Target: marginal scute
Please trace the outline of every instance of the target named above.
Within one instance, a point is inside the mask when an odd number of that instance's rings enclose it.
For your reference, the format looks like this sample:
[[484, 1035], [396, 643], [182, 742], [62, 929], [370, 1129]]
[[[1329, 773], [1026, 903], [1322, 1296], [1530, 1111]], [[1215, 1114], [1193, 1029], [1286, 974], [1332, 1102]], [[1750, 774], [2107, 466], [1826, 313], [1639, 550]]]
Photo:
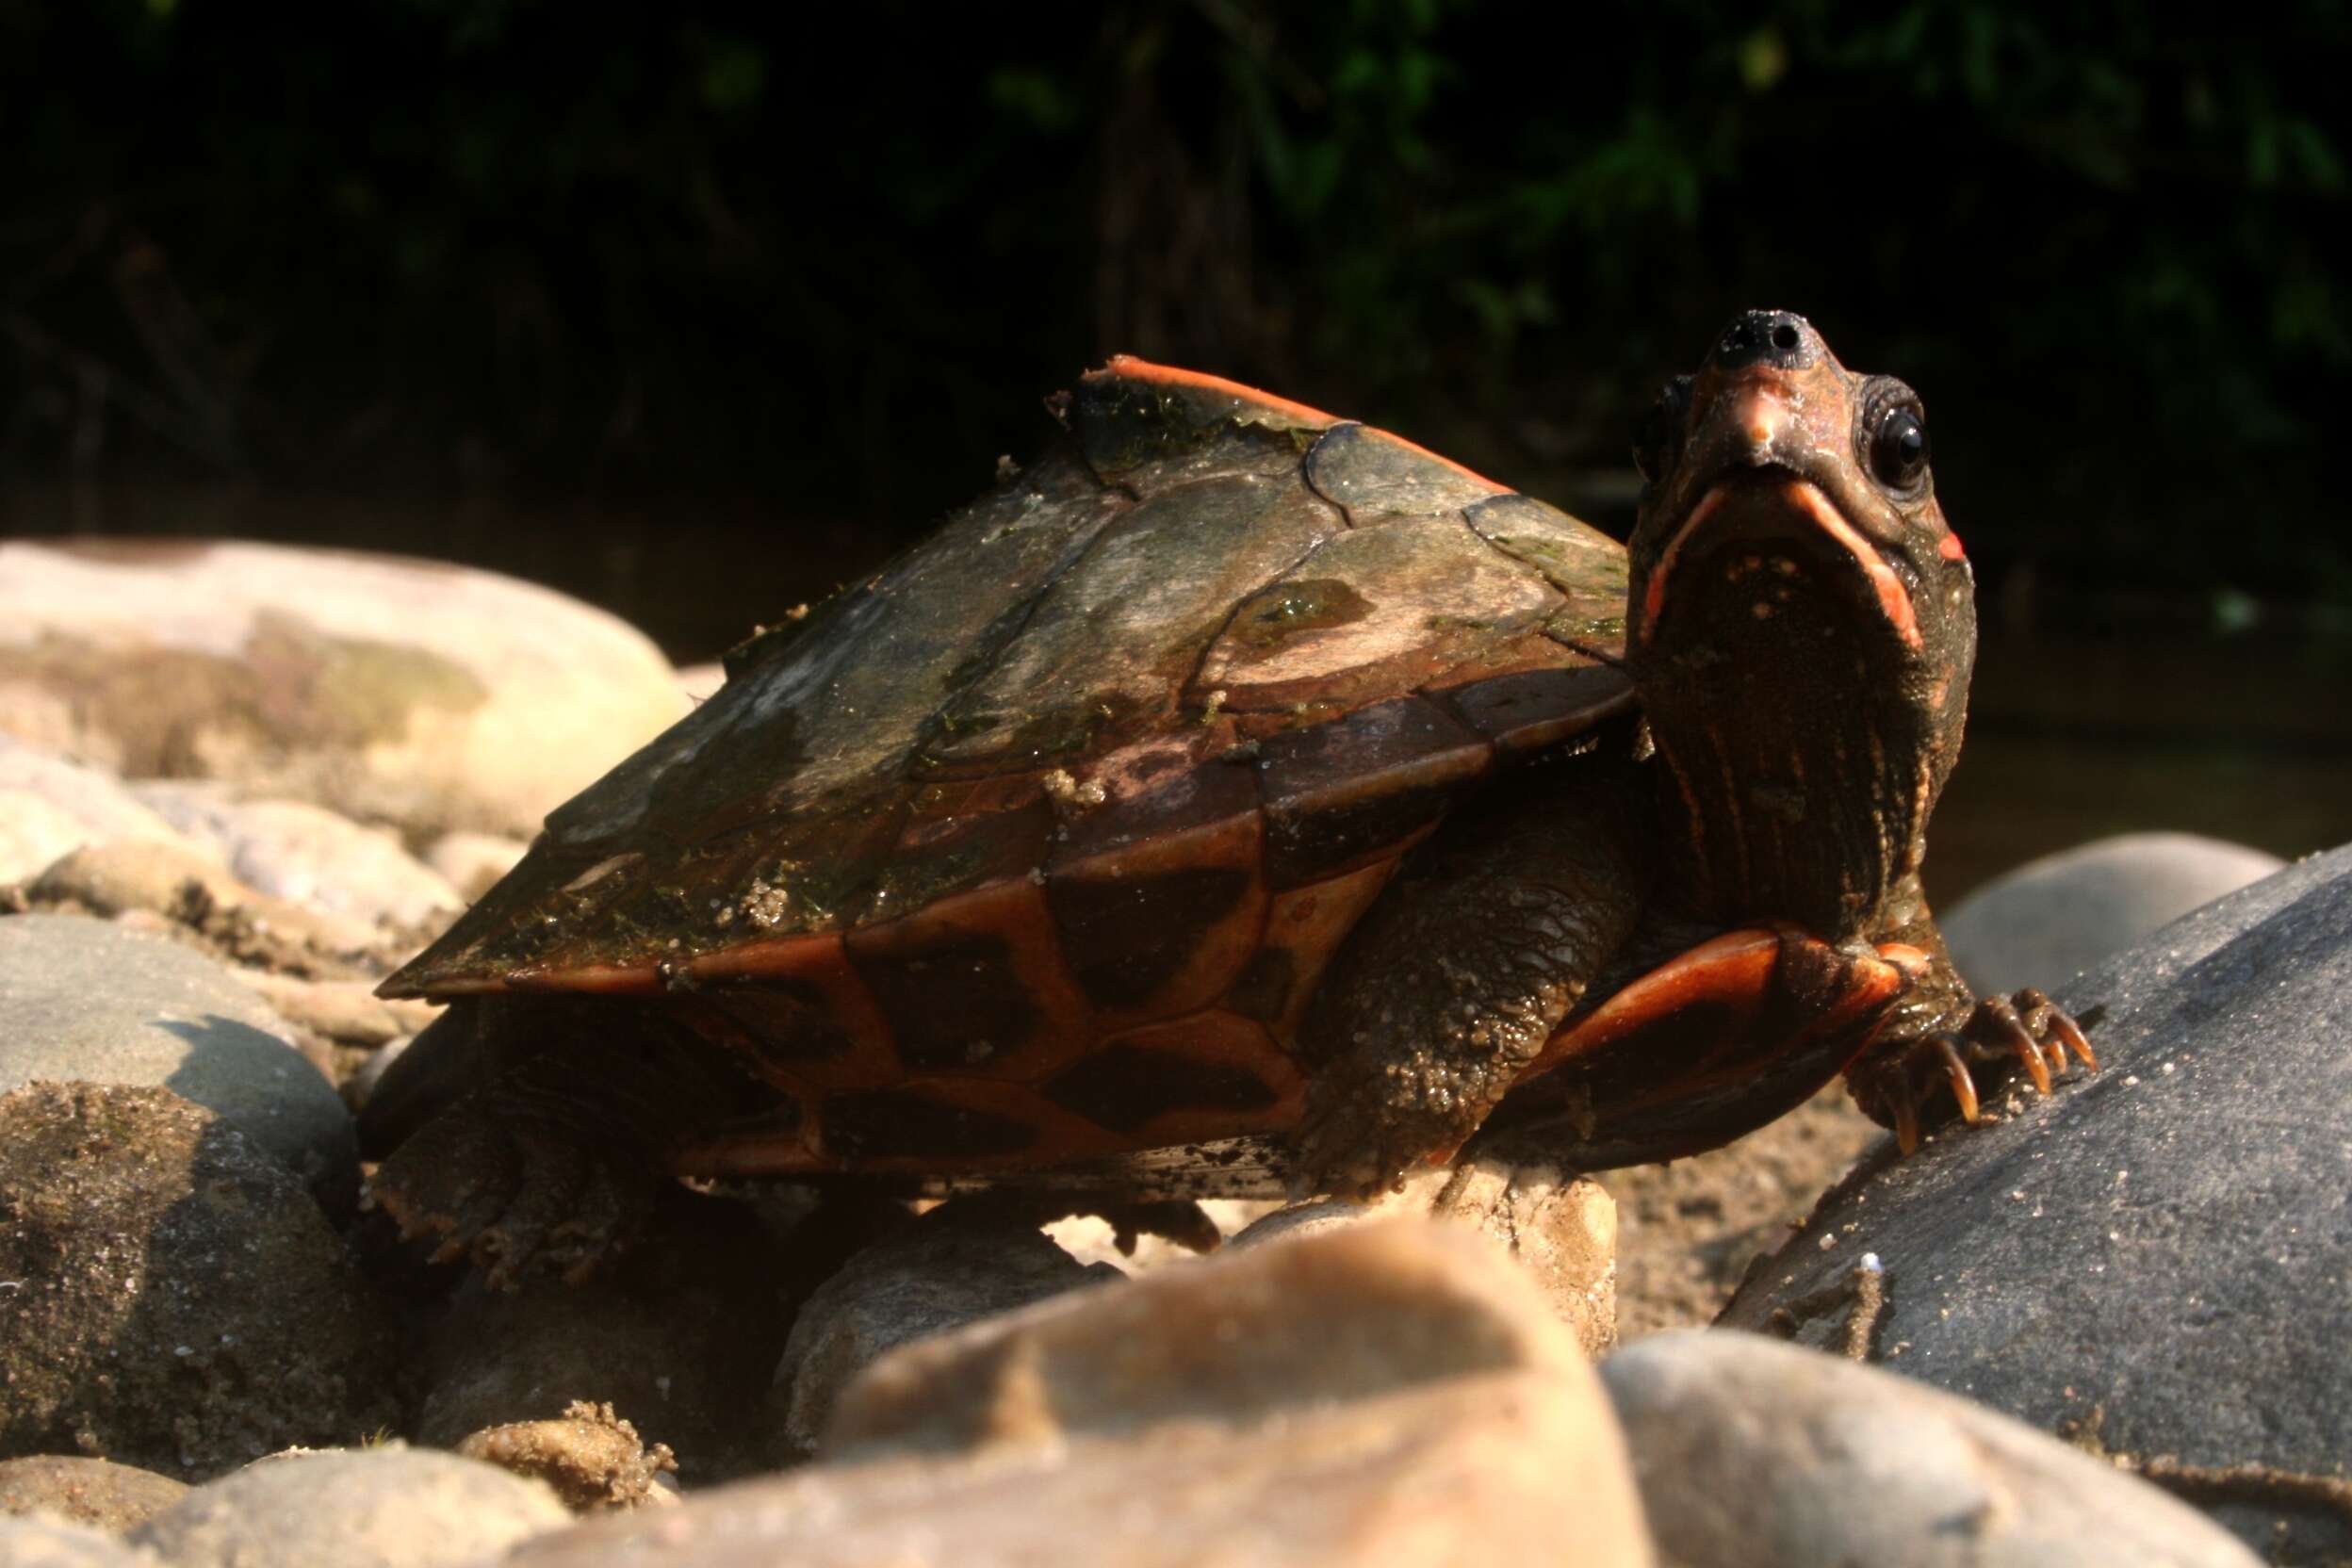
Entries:
[[1366, 528], [1395, 517], [1426, 517], [1456, 513], [1506, 492], [1501, 486], [1385, 431], [1350, 422], [1334, 427], [1318, 438], [1305, 458], [1306, 477], [1317, 493], [1346, 511], [1353, 525]]
[[1269, 880], [1276, 889], [1297, 888], [1393, 855], [1405, 840], [1438, 822], [1459, 787], [1489, 769], [1494, 758], [1492, 744], [1423, 697], [1410, 696], [1372, 705], [1338, 720], [1260, 742], [1261, 784], [1266, 800]]
[[1036, 1121], [910, 1087], [838, 1091], [825, 1097], [819, 1112], [825, 1150], [848, 1168], [888, 1160], [1003, 1156], [1021, 1152], [1036, 1143], [1040, 1130]]
[[[1132, 1039], [1111, 1039], [1046, 1083], [1042, 1093], [1056, 1103], [1116, 1132], [1134, 1132], [1169, 1111], [1250, 1112], [1269, 1108], [1280, 1097], [1250, 1062], [1197, 1056], [1178, 1047], [1144, 1043]], [[1253, 1039], [1255, 1057], [1262, 1061], [1275, 1056], [1262, 1037]]]
[[1102, 369], [1086, 374], [1064, 404], [1063, 415], [1089, 465], [1106, 479], [1124, 480], [1130, 471], [1151, 462], [1184, 458], [1202, 447], [1241, 433], [1272, 436], [1266, 447], [1284, 446], [1295, 451], [1315, 433], [1337, 422], [1332, 416], [1224, 379], [1120, 355]]
[[1558, 744], [1634, 706], [1635, 694], [1630, 678], [1619, 667], [1596, 663], [1524, 670], [1452, 688], [1444, 694], [1453, 710], [1475, 730], [1507, 751], [1522, 751]]

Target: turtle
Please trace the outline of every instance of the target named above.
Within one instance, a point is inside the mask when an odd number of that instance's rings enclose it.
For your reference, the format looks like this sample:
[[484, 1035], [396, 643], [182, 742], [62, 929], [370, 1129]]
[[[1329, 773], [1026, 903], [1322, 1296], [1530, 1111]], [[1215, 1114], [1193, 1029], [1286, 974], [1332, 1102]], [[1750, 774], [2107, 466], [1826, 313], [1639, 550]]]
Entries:
[[1376, 1194], [1466, 1151], [1522, 1149], [1577, 1171], [1673, 1158], [1729, 1141], [1787, 1111], [1836, 1078], [1907, 1148], [2021, 1070], [2039, 1087], [2095, 1054], [2077, 1023], [2035, 990], [1977, 999], [1952, 964], [1920, 890], [1926, 825], [1959, 749], [1975, 641], [1971, 568], [1935, 496], [1922, 400], [1899, 379], [1849, 372], [1802, 316], [1748, 311], [1658, 398], [1636, 440], [1644, 489], [1628, 544], [1390, 433], [1203, 373], [1120, 355], [1052, 400], [1053, 444], [890, 565], [737, 646], [718, 692], [551, 816], [525, 858], [380, 990], [449, 1004], [383, 1078], [360, 1122], [378, 1200], [402, 1225], [509, 1282], [535, 1262], [578, 1279], [629, 1243], [667, 1182], [767, 1176], [870, 1181], [935, 1193], [1029, 1184], [1140, 1204], [1217, 1195]]

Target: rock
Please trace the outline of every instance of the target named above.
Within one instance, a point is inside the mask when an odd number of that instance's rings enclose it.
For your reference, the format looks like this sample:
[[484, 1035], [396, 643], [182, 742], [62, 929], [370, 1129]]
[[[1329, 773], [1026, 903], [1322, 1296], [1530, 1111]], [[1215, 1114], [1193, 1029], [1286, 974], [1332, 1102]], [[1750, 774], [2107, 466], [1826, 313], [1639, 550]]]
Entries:
[[549, 811], [688, 710], [669, 664], [645, 637], [611, 616], [550, 591], [479, 570], [399, 558], [242, 543], [106, 540], [0, 543], [0, 732], [132, 776], [227, 778], [253, 792], [310, 800], [359, 820], [393, 822], [416, 838], [460, 828], [529, 836]]
[[0, 1091], [42, 1079], [163, 1086], [219, 1114], [304, 1179], [330, 1206], [346, 1207], [356, 1194], [358, 1154], [351, 1117], [330, 1083], [291, 1045], [275, 1013], [215, 962], [174, 943], [79, 917], [32, 914], [0, 920]]
[[0, 1516], [24, 1516], [39, 1511], [118, 1535], [172, 1504], [188, 1490], [183, 1481], [135, 1467], [99, 1459], [54, 1455], [41, 1455], [0, 1461]]
[[2184, 1504], [2046, 1435], [1964, 1399], [1830, 1356], [1733, 1331], [1685, 1331], [1657, 1335], [1619, 1350], [1600, 1369], [1623, 1426], [1660, 1556], [1682, 1568], [1815, 1568], [1818, 1564], [1864, 1563], [1891, 1568], [2251, 1568], [2259, 1561], [2237, 1540]]
[[[1898, 1370], [2176, 1476], [2178, 1485], [2235, 1493], [2216, 1512], [2273, 1560], [2301, 1562], [2352, 1555], [2352, 1527], [2296, 1502], [2313, 1494], [2297, 1477], [2342, 1475], [2345, 1409], [2351, 1405], [2352, 1232], [2344, 1217], [2352, 1183], [2352, 1051], [2346, 1051], [2344, 998], [2352, 993], [2352, 847], [2303, 862], [2196, 912], [2063, 988], [2060, 996], [2088, 1026], [2104, 1068], [2066, 1081], [2049, 1101], [2012, 1090], [1996, 1125], [1945, 1130], [1910, 1160], [1871, 1159], [1826, 1197], [1804, 1231], [1753, 1274], [1724, 1313], [1726, 1324], [1789, 1333], [1808, 1343], [1860, 1337]], [[1885, 1300], [1857, 1336], [1845, 1288], [1863, 1251], [1882, 1261]]]
[[479, 899], [526, 855], [530, 843], [522, 838], [461, 831], [441, 835], [426, 850], [425, 859], [468, 904]]
[[464, 908], [466, 901], [448, 879], [409, 855], [397, 838], [305, 801], [243, 798], [220, 781], [160, 780], [132, 785], [134, 794], [184, 834], [217, 850], [238, 879], [264, 895], [360, 920], [412, 930], [444, 925]]
[[776, 1278], [791, 1259], [743, 1205], [679, 1191], [668, 1197], [644, 1240], [609, 1273], [573, 1286], [541, 1276], [510, 1292], [488, 1289], [476, 1275], [457, 1288], [445, 1316], [429, 1331], [419, 1367], [424, 1393], [411, 1435], [436, 1447], [451, 1447], [484, 1429], [556, 1418], [577, 1402], [610, 1407], [676, 1452], [691, 1477], [701, 1481], [740, 1469], [739, 1448], [756, 1444], [768, 1377], [782, 1348], [790, 1319], [778, 1309]]
[[1559, 1315], [1589, 1354], [1599, 1354], [1615, 1342], [1615, 1204], [1600, 1184], [1546, 1165], [1511, 1166], [1494, 1158], [1478, 1158], [1409, 1178], [1404, 1189], [1366, 1204], [1328, 1198], [1292, 1205], [1257, 1220], [1234, 1239], [1235, 1247], [1254, 1246], [1280, 1236], [1305, 1234], [1398, 1215], [1423, 1215], [1469, 1227], [1530, 1268]]
[[183, 844], [131, 840], [87, 843], [51, 865], [21, 890], [30, 908], [116, 917], [142, 915], [234, 962], [258, 964], [287, 973], [328, 976], [384, 972], [388, 953], [384, 934], [366, 923], [274, 899], [252, 890], [198, 849]]
[[2286, 862], [2262, 850], [2184, 833], [2147, 832], [2107, 837], [2034, 860], [1977, 888], [1939, 919], [1954, 962], [1980, 992], [2008, 992], [2026, 986], [2050, 989], [2185, 913], [2278, 870]]
[[547, 1487], [466, 1458], [411, 1449], [396, 1443], [360, 1450], [276, 1455], [199, 1488], [131, 1534], [130, 1544], [153, 1549], [176, 1568], [466, 1568], [518, 1543], [567, 1524], [570, 1516]]
[[1573, 1381], [1585, 1371], [1581, 1349], [1528, 1280], [1487, 1243], [1427, 1222], [1396, 1219], [1313, 1232], [1163, 1270], [1112, 1291], [1079, 1291], [898, 1348], [844, 1390], [824, 1441], [828, 1455], [863, 1458], [883, 1450], [952, 1451], [1001, 1441], [1043, 1441], [1176, 1421], [1241, 1426], [1332, 1400], [1370, 1398], [1407, 1387], [1494, 1373], [1537, 1372]]
[[137, 799], [110, 775], [46, 753], [0, 732], [0, 883], [26, 880], [84, 842], [141, 839], [190, 846], [175, 829]]
[[286, 1444], [352, 1438], [386, 1421], [391, 1331], [316, 1204], [289, 1172], [226, 1119], [159, 1088], [46, 1083], [0, 1096], [0, 1456], [78, 1452], [201, 1479]]
[[548, 1484], [566, 1507], [579, 1513], [628, 1511], [645, 1506], [676, 1504], [678, 1494], [658, 1483], [661, 1475], [677, 1470], [675, 1456], [666, 1445], [657, 1444], [648, 1452], [632, 1424], [617, 1417], [612, 1405], [575, 1401], [556, 1419], [508, 1424], [473, 1433], [456, 1446], [457, 1453]]
[[950, 1202], [857, 1254], [808, 1297], [794, 1321], [775, 1378], [774, 1401], [787, 1458], [814, 1452], [843, 1387], [885, 1352], [913, 1341], [1087, 1285], [1119, 1281], [1125, 1276], [1109, 1264], [1081, 1265], [1030, 1222], [996, 1213], [989, 1205]]
[[155, 1568], [155, 1558], [133, 1550], [108, 1535], [83, 1526], [56, 1520], [0, 1518], [0, 1568]]
[[1583, 1568], [1641, 1568], [1652, 1561], [1620, 1436], [1576, 1345], [1524, 1275], [1479, 1242], [1442, 1227], [1398, 1222], [1341, 1229], [1159, 1270], [1118, 1290], [1083, 1290], [895, 1351], [846, 1394], [832, 1436], [849, 1459], [699, 1495], [660, 1516], [593, 1523], [525, 1544], [511, 1568], [745, 1568], [782, 1560], [810, 1567], [982, 1568], [1078, 1560], [1121, 1568], [1192, 1568], [1217, 1562], [1265, 1568], [1471, 1568], [1572, 1560]]
[[363, 1111], [384, 1075], [407, 1049], [413, 1037], [403, 1037], [386, 1042], [368, 1054], [358, 1065], [341, 1086], [342, 1095], [355, 1116]]

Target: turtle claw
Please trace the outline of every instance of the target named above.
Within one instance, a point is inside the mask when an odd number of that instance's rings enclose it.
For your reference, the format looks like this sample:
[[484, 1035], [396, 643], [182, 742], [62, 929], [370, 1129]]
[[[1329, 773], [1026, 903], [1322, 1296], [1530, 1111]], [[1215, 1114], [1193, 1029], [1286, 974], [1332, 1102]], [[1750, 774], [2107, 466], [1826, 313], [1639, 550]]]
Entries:
[[1970, 1124], [1983, 1119], [1983, 1096], [2013, 1074], [2021, 1073], [2040, 1095], [2050, 1095], [2078, 1059], [2086, 1070], [2097, 1070], [2098, 1059], [2077, 1022], [2040, 991], [2023, 988], [2013, 995], [1984, 998], [1957, 1028], [1938, 1030], [1910, 1040], [1881, 1045], [1848, 1070], [1853, 1092], [1865, 1112], [1894, 1130], [1905, 1154], [1918, 1148], [1928, 1107], [1949, 1094], [1949, 1107], [1933, 1120], [1949, 1119], [1953, 1114]]

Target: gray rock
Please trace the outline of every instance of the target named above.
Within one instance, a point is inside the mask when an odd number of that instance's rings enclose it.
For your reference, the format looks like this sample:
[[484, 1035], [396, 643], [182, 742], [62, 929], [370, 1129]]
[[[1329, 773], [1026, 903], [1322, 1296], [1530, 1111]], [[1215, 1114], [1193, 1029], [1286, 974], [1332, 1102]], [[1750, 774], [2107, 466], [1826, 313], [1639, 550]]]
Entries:
[[112, 1537], [84, 1526], [50, 1519], [0, 1518], [0, 1568], [155, 1568], [156, 1560], [148, 1554], [133, 1550]]
[[458, 828], [531, 835], [547, 813], [689, 709], [669, 665], [646, 638], [608, 614], [548, 590], [479, 570], [391, 557], [244, 543], [106, 539], [104, 543], [0, 542], [0, 656], [12, 677], [0, 684], [0, 732], [135, 776], [204, 776], [232, 780], [253, 793], [310, 800], [358, 820], [393, 822], [418, 838]]
[[1975, 890], [1940, 916], [1939, 923], [1956, 965], [1980, 992], [2010, 992], [2026, 986], [2050, 989], [2193, 909], [2276, 872], [2285, 863], [2277, 856], [2246, 846], [2184, 833], [2142, 832], [2101, 839], [2031, 861]]
[[1312, 1233], [1398, 1216], [1425, 1216], [1465, 1227], [1488, 1239], [1528, 1268], [1588, 1354], [1599, 1355], [1615, 1342], [1616, 1210], [1613, 1200], [1598, 1184], [1546, 1165], [1518, 1166], [1487, 1156], [1415, 1175], [1399, 1190], [1367, 1204], [1328, 1198], [1291, 1205], [1258, 1219], [1233, 1239], [1234, 1247], [1257, 1246], [1277, 1238]]
[[41, 1455], [0, 1461], [0, 1516], [25, 1516], [41, 1511], [71, 1522], [117, 1534], [129, 1528], [173, 1503], [189, 1489], [184, 1481], [110, 1461], [78, 1456]]
[[548, 1487], [472, 1460], [390, 1444], [363, 1450], [291, 1453], [270, 1458], [201, 1487], [131, 1534], [130, 1543], [155, 1550], [176, 1568], [461, 1568], [568, 1523], [570, 1516]]
[[160, 1086], [218, 1113], [300, 1175], [331, 1205], [347, 1205], [356, 1193], [358, 1150], [350, 1115], [330, 1083], [291, 1043], [277, 1014], [221, 967], [187, 947], [104, 922], [72, 916], [31, 914], [0, 920], [0, 1092], [42, 1079]]
[[996, 1214], [983, 1206], [951, 1202], [851, 1257], [845, 1266], [812, 1293], [799, 1311], [775, 1375], [776, 1413], [788, 1457], [815, 1452], [842, 1388], [881, 1355], [903, 1345], [1084, 1286], [1122, 1280], [1122, 1271], [1107, 1264], [1080, 1265], [1032, 1223]]
[[84, 842], [136, 839], [186, 843], [180, 833], [137, 799], [109, 774], [52, 755], [0, 732], [0, 884], [27, 879]]
[[1119, 1290], [1083, 1290], [901, 1348], [875, 1364], [845, 1396], [834, 1434], [847, 1446], [842, 1462], [718, 1490], [655, 1517], [596, 1523], [527, 1544], [509, 1560], [514, 1568], [745, 1568], [782, 1561], [813, 1568], [1001, 1568], [1075, 1560], [1112, 1567], [1467, 1568], [1572, 1561], [1583, 1568], [1645, 1568], [1653, 1561], [1620, 1434], [1576, 1342], [1523, 1272], [1457, 1228], [1394, 1221], [1335, 1230], [1158, 1270]]
[[1862, 1252], [1883, 1263], [1885, 1300], [1863, 1333], [1893, 1369], [1969, 1396], [2035, 1425], [2182, 1474], [2180, 1483], [2237, 1498], [2215, 1511], [2276, 1561], [2307, 1562], [2352, 1554], [2352, 1528], [2297, 1505], [2296, 1475], [2340, 1475], [2352, 1387], [2352, 1234], [2344, 1207], [2352, 1173], [2352, 849], [2308, 860], [2190, 915], [2063, 988], [2060, 996], [2089, 1026], [2104, 1070], [2066, 1081], [2050, 1101], [2013, 1090], [1997, 1125], [1947, 1130], [1908, 1161], [1873, 1156], [1825, 1198], [1804, 1231], [1750, 1275], [1723, 1321], [1819, 1342], [1854, 1336], [1848, 1284]]
[[269, 896], [374, 923], [412, 928], [447, 923], [466, 902], [448, 879], [410, 855], [396, 837], [305, 801], [241, 798], [233, 788], [219, 781], [156, 780], [130, 785], [135, 796], [188, 837], [216, 850], [243, 883]]
[[352, 1439], [393, 1418], [387, 1390], [395, 1344], [389, 1324], [317, 1206], [294, 1177], [227, 1121], [162, 1089], [51, 1082], [0, 1095], [0, 1456], [89, 1452], [172, 1475], [203, 1479], [286, 1444]]
[[1974, 1403], [1837, 1358], [1738, 1332], [1681, 1330], [1630, 1344], [1602, 1364], [1601, 1373], [1624, 1429], [1658, 1549], [1677, 1568], [1816, 1568], [1817, 1564], [1867, 1563], [1883, 1568], [2251, 1568], [2260, 1560], [2226, 1530], [2147, 1483]]

